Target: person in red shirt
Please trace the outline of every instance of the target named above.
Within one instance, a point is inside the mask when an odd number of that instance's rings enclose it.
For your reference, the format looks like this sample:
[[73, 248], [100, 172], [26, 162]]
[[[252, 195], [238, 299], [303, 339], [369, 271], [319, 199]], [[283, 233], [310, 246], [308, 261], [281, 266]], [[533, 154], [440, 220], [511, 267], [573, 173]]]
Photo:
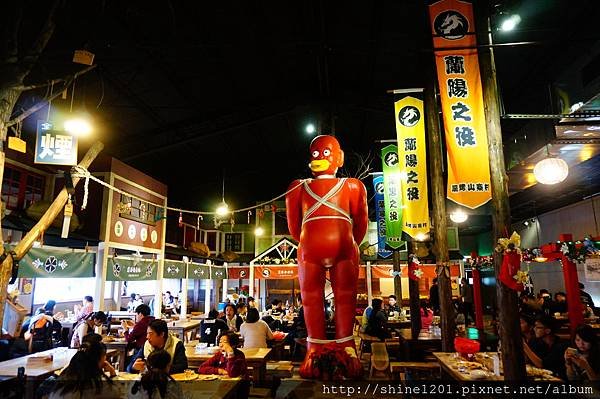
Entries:
[[211, 374], [226, 375], [231, 378], [240, 377], [245, 380], [248, 379], [247, 367], [244, 353], [237, 349], [239, 342], [239, 338], [237, 334], [230, 331], [226, 331], [219, 336], [219, 347], [221, 350], [212, 357], [201, 364], [198, 370], [198, 374]]
[[135, 312], [136, 313], [135, 322], [136, 322], [130, 332], [129, 328], [132, 326], [125, 321], [122, 321], [122, 327], [125, 329], [124, 334], [125, 338], [128, 343], [128, 348], [133, 348], [137, 350], [143, 347], [146, 341], [147, 331], [148, 325], [154, 320], [154, 316], [150, 316], [151, 310], [149, 306], [145, 304], [141, 304], [136, 307]]

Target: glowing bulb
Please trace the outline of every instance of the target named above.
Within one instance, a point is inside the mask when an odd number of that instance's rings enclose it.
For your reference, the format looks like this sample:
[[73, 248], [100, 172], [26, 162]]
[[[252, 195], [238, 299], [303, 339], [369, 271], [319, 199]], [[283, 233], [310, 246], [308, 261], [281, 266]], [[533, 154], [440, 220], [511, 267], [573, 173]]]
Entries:
[[223, 201], [224, 202], [220, 203], [216, 210], [216, 214], [219, 216], [224, 216], [228, 214], [229, 212], [228, 205]]
[[504, 31], [510, 31], [514, 29], [520, 22], [521, 18], [518, 14], [514, 14], [502, 22], [501, 26], [501, 30]]
[[255, 229], [254, 234], [257, 236], [263, 236], [264, 234], [264, 229], [260, 226]]
[[456, 210], [450, 214], [450, 219], [455, 223], [461, 223], [465, 222], [468, 218], [468, 216], [462, 209], [458, 209]]
[[422, 233], [418, 233], [415, 237], [416, 240], [419, 241], [425, 241], [427, 238], [427, 234]]
[[91, 125], [88, 120], [77, 118], [79, 119], [72, 119], [65, 121], [64, 126], [64, 130], [72, 134], [72, 135], [82, 137], [87, 136], [91, 133], [92, 129]]
[[567, 178], [569, 170], [568, 164], [563, 160], [559, 158], [554, 158], [550, 157], [542, 160], [535, 165], [533, 172], [537, 181], [542, 184], [550, 185], [559, 183], [563, 181]]
[[315, 125], [311, 123], [310, 123], [308, 124], [307, 124], [305, 129], [306, 133], [310, 134], [314, 134], [316, 130]]

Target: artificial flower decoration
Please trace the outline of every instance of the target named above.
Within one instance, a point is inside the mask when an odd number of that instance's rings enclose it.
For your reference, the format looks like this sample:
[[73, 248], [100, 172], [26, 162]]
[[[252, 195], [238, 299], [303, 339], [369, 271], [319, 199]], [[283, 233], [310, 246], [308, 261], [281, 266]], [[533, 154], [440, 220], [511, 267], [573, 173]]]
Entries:
[[520, 284], [524, 284], [527, 283], [528, 279], [528, 272], [526, 271], [518, 270], [516, 274], [512, 277], [516, 280], [516, 282]]
[[417, 278], [421, 278], [423, 274], [423, 271], [421, 269], [417, 269], [413, 271], [413, 273]]
[[498, 244], [496, 247], [496, 252], [513, 251], [515, 250], [520, 253], [520, 247], [521, 243], [519, 234], [515, 230], [509, 238], [502, 238], [498, 239]]

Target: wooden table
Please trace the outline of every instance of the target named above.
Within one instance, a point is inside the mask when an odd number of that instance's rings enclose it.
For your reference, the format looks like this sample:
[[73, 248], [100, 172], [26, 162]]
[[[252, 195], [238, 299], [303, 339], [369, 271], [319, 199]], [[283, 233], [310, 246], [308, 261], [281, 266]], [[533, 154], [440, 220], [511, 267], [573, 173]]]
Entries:
[[[253, 381], [259, 384], [265, 382], [266, 363], [272, 351], [272, 348], [241, 348], [240, 351], [244, 352], [247, 366], [252, 368]], [[197, 354], [195, 350], [196, 341], [191, 341], [185, 346], [186, 352], [186, 356], [188, 360], [188, 364], [189, 368], [197, 368], [205, 361], [211, 358], [214, 355], [208, 354]]]
[[396, 330], [399, 338], [399, 342], [403, 352], [404, 360], [415, 360], [415, 356], [411, 356], [411, 351], [417, 351], [432, 352], [441, 350], [441, 336], [432, 334], [427, 330], [421, 330], [417, 338], [413, 338], [411, 328], [401, 329]]
[[113, 350], [117, 352], [119, 359], [119, 364], [118, 371], [125, 371], [125, 363], [127, 355], [127, 348], [128, 342], [123, 338], [108, 342], [103, 340], [103, 342], [109, 350]]
[[186, 333], [191, 331], [193, 333], [191, 340], [195, 339], [195, 333], [199, 329], [201, 322], [200, 320], [180, 320], [176, 321], [171, 321], [167, 323], [169, 330], [179, 337], [184, 343], [190, 341]]
[[410, 328], [411, 324], [411, 323], [410, 319], [401, 320], [399, 319], [394, 319], [388, 318], [388, 320], [386, 323], [387, 328], [391, 330], [402, 329]]

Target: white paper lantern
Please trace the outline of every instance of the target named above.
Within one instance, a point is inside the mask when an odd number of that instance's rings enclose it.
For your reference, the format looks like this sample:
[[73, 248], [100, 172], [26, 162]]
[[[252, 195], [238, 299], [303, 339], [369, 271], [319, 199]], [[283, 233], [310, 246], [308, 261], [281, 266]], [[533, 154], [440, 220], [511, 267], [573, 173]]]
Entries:
[[468, 218], [468, 214], [463, 211], [464, 210], [458, 209], [456, 210], [450, 214], [450, 219], [455, 223], [461, 223], [465, 222]]
[[544, 184], [551, 185], [559, 183], [563, 181], [567, 178], [569, 169], [568, 164], [563, 160], [559, 158], [554, 158], [550, 157], [538, 162], [535, 166], [533, 172], [536, 179], [539, 183]]

